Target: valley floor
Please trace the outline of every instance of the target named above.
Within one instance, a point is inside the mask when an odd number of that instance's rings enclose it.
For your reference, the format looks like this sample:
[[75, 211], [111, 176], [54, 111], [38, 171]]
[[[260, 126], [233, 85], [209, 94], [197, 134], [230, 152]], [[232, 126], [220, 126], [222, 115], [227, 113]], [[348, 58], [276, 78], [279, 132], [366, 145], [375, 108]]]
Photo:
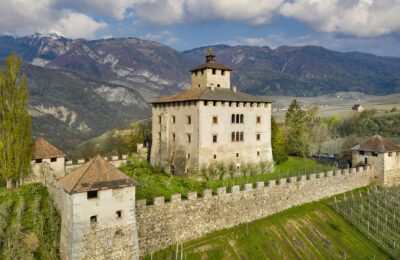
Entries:
[[389, 257], [336, 212], [330, 205], [330, 199], [299, 206], [260, 220], [222, 231], [215, 232], [201, 239], [184, 243], [178, 246], [178, 254], [176, 245], [147, 257], [145, 259], [175, 259], [177, 255], [179, 259], [389, 259]]

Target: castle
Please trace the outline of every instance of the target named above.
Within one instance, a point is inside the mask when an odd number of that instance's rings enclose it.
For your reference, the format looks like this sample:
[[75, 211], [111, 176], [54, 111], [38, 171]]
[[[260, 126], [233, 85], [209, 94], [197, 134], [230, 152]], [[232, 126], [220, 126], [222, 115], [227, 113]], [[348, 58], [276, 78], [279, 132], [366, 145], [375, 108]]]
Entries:
[[203, 166], [209, 165], [213, 162], [221, 162], [234, 164], [237, 169], [244, 163], [273, 162], [271, 143], [271, 101], [268, 97], [250, 95], [238, 91], [236, 87], [230, 85], [230, 68], [216, 62], [216, 57], [212, 49], [208, 49], [205, 63], [191, 70], [191, 86], [187, 91], [159, 99], [152, 102], [152, 133], [153, 139], [151, 151], [151, 163], [160, 166], [167, 171], [180, 175], [187, 174], [192, 170], [198, 170]]

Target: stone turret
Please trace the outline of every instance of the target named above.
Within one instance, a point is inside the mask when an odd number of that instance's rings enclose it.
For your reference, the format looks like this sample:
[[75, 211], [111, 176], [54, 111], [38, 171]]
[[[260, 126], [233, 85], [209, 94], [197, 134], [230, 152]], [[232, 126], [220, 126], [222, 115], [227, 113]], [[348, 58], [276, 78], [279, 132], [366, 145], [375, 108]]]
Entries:
[[104, 159], [98, 155], [83, 165], [60, 180], [59, 185], [63, 190], [63, 206], [61, 210], [62, 220], [60, 250], [62, 259], [138, 259], [139, 255], [135, 207], [135, 187], [133, 181]]
[[33, 155], [33, 159], [31, 163], [32, 168], [33, 172], [33, 176], [37, 182], [38, 181], [45, 182], [45, 172], [49, 171], [53, 173], [56, 178], [59, 179], [65, 176], [65, 154], [55, 146], [51, 144], [43, 138], [39, 138], [34, 145], [35, 150]]

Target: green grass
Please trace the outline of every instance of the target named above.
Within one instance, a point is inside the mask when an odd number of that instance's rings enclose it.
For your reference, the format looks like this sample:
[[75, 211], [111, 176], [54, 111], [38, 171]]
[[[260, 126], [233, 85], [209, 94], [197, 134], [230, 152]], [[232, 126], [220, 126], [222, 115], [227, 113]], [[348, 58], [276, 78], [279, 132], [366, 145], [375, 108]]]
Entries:
[[0, 259], [59, 259], [60, 218], [45, 187], [40, 184], [32, 184], [9, 190], [0, 187]]
[[[179, 247], [179, 258], [182, 254], [183, 259], [390, 259], [387, 255], [364, 236], [348, 222], [338, 214], [329, 205], [329, 199], [318, 202], [307, 204], [290, 209], [266, 218], [232, 228], [212, 233], [200, 239], [185, 243]], [[147, 256], [146, 259], [175, 259], [176, 251], [176, 244], [164, 250], [155, 253], [151, 256]]]
[[242, 186], [247, 183], [255, 183], [259, 181], [267, 182], [271, 180], [282, 178], [326, 171], [334, 168], [330, 165], [322, 164], [314, 160], [295, 157], [289, 157], [289, 160], [284, 163], [275, 166], [275, 171], [271, 173], [253, 176], [239, 177], [231, 179], [221, 180], [198, 181], [183, 177], [172, 176], [164, 174], [149, 165], [147, 161], [140, 161], [130, 162], [120, 167], [121, 170], [137, 182], [136, 191], [136, 199], [147, 199], [148, 204], [152, 202], [154, 197], [164, 196], [166, 200], [169, 200], [172, 194], [180, 193], [184, 198], [188, 192], [196, 191], [200, 197], [204, 189], [212, 189], [213, 193], [216, 193], [217, 188], [226, 186], [229, 191], [233, 185], [238, 185]]

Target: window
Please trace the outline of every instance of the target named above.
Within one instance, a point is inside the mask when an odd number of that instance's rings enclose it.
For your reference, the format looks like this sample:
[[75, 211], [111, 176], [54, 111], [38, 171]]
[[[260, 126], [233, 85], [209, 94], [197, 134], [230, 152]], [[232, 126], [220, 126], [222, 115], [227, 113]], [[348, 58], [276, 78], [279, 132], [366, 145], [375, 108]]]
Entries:
[[256, 139], [258, 142], [261, 138], [261, 135], [262, 134], [258, 133], [256, 135]]
[[97, 215], [93, 215], [95, 216], [91, 216], [90, 219], [90, 223], [93, 224], [97, 223]]
[[161, 116], [158, 116], [158, 121], [161, 125]]
[[116, 210], [116, 217], [118, 218], [122, 218], [122, 210], [118, 210], [117, 212]]
[[392, 152], [389, 152], [388, 155], [390, 157], [392, 157]]
[[240, 141], [240, 133], [238, 132], [236, 132], [236, 141]]
[[187, 134], [187, 142], [190, 143], [191, 143], [191, 134]]
[[174, 132], [172, 135], [172, 139], [175, 143], [176, 139], [176, 134]]
[[187, 155], [187, 159], [190, 159], [191, 156], [189, 152]]
[[235, 123], [235, 116], [236, 115], [232, 114], [231, 121], [231, 123]]
[[379, 155], [377, 153], [373, 152], [372, 151], [372, 156], [377, 157]]
[[217, 102], [215, 101], [213, 101], [213, 106], [217, 106]]
[[217, 116], [213, 116], [212, 122], [214, 123], [212, 124], [217, 124], [218, 122], [218, 117]]
[[231, 135], [231, 141], [234, 142], [235, 140], [235, 132], [232, 132]]
[[236, 123], [239, 123], [240, 121], [240, 116], [238, 113], [236, 116]]
[[220, 84], [217, 84], [218, 89], [220, 86]]
[[239, 158], [239, 153], [236, 153], [236, 157]]
[[190, 126], [191, 122], [191, 116], [187, 116], [187, 124], [189, 124]]
[[240, 116], [240, 123], [242, 123], [243, 125], [244, 121], [244, 116], [242, 113]]
[[213, 135], [212, 137], [213, 143], [217, 143], [217, 135]]
[[207, 106], [208, 105], [208, 101], [204, 101], [204, 106]]
[[260, 156], [260, 152], [258, 150], [257, 152], [257, 156]]
[[244, 132], [240, 132], [240, 141], [243, 141], [244, 139]]
[[172, 123], [175, 124], [176, 122], [176, 118], [173, 114], [172, 119]]
[[35, 162], [39, 164], [40, 163], [42, 163], [42, 159], [36, 159]]
[[232, 105], [232, 102], [229, 102], [229, 107], [233, 106]]
[[99, 197], [98, 196], [98, 191], [88, 191], [87, 194], [87, 199], [91, 199]]
[[200, 88], [200, 84], [198, 84], [199, 89]]
[[261, 116], [257, 116], [256, 121], [257, 124], [260, 124], [261, 122]]
[[51, 160], [50, 158], [51, 162], [56, 162], [57, 160], [56, 156], [55, 158], [51, 158]]
[[217, 159], [217, 155], [215, 153], [213, 156], [214, 159]]
[[215, 75], [216, 73], [216, 69], [212, 69], [212, 74]]
[[221, 70], [221, 75], [225, 75], [225, 70]]
[[365, 155], [365, 152], [363, 151], [359, 151], [359, 155]]

